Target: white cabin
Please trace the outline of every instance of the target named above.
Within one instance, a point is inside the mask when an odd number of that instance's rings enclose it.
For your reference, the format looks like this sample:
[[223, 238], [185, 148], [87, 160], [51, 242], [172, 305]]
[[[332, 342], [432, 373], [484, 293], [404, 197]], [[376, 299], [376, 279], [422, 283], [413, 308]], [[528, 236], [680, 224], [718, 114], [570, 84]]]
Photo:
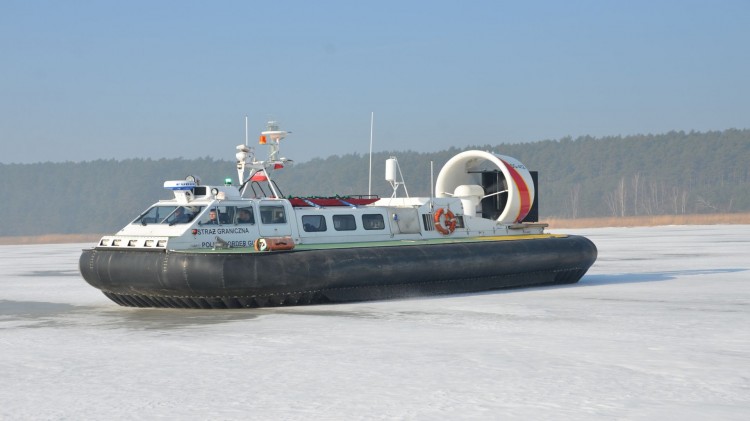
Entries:
[[[442, 238], [463, 238], [542, 233], [546, 224], [523, 222], [534, 206], [535, 187], [533, 177], [523, 164], [513, 158], [480, 151], [464, 151], [447, 162], [436, 180], [435, 197], [347, 198], [282, 198], [270, 175], [289, 161], [285, 158], [278, 158], [279, 143], [287, 133], [269, 125], [273, 130], [264, 131], [260, 143], [272, 142], [268, 161], [257, 161], [246, 145], [237, 146], [237, 165], [240, 185], [204, 185], [195, 177], [164, 182], [164, 187], [174, 193], [174, 197], [154, 204], [114, 235], [103, 237], [97, 246], [101, 248], [127, 248], [162, 250], [178, 250], [252, 247], [255, 239], [284, 237], [292, 239], [295, 245], [310, 244], [378, 242], [398, 240], [428, 240]], [[395, 170], [387, 166], [391, 178], [395, 179]], [[245, 177], [246, 168], [250, 170], [249, 176]], [[260, 183], [267, 183], [264, 189]]]

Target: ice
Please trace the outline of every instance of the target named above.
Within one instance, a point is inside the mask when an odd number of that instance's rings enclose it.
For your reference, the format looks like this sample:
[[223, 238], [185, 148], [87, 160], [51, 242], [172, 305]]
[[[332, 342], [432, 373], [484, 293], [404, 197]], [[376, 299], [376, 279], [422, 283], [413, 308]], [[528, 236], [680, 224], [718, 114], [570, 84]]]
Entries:
[[335, 420], [528, 419], [748, 419], [750, 410], [750, 225], [555, 230], [586, 235], [598, 245], [600, 258], [579, 284], [562, 286], [347, 304], [223, 311], [124, 308], [116, 305], [82, 280], [77, 270], [78, 255], [85, 244], [0, 246], [0, 419], [331, 419]]

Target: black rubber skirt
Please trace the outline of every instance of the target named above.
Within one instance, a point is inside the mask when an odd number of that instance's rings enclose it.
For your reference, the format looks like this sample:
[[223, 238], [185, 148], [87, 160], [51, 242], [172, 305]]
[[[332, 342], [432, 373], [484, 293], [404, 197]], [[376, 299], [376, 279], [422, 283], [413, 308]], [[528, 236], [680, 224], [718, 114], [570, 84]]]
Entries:
[[79, 262], [82, 277], [119, 305], [137, 307], [212, 308], [222, 309], [343, 302], [396, 298], [422, 295], [459, 293], [528, 286], [576, 283], [596, 260], [597, 250], [592, 241], [580, 236], [565, 236], [515, 240], [466, 242], [435, 244], [282, 251], [278, 252], [170, 252], [98, 249], [84, 249]]

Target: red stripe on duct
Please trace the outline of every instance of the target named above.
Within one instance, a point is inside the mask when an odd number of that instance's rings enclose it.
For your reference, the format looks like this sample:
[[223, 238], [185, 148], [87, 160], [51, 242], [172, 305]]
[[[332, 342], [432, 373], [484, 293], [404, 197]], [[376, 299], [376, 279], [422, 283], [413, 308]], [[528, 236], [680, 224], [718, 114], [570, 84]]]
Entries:
[[524, 219], [529, 212], [530, 211], [532, 198], [528, 186], [522, 176], [507, 161], [500, 159], [505, 165], [513, 180], [513, 181], [516, 186], [519, 193], [519, 197], [521, 202], [519, 212], [515, 219], [515, 222], [519, 222]]

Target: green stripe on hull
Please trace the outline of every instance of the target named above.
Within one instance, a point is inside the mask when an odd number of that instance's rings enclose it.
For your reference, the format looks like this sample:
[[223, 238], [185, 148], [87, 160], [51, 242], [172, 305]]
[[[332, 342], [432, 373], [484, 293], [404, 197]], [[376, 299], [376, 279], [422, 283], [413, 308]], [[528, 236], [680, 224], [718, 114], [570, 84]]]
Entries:
[[[297, 244], [293, 250], [295, 251], [355, 248], [389, 247], [440, 244], [463, 243], [469, 243], [491, 241], [513, 241], [556, 238], [564, 238], [568, 235], [560, 234], [525, 234], [521, 235], [511, 235], [482, 237], [452, 238], [443, 238], [412, 240], [397, 240], [362, 242], [332, 243], [312, 244]], [[253, 248], [227, 248], [223, 249], [199, 249], [173, 250], [170, 252], [179, 253], [270, 253], [267, 251], [262, 252], [257, 251]]]

